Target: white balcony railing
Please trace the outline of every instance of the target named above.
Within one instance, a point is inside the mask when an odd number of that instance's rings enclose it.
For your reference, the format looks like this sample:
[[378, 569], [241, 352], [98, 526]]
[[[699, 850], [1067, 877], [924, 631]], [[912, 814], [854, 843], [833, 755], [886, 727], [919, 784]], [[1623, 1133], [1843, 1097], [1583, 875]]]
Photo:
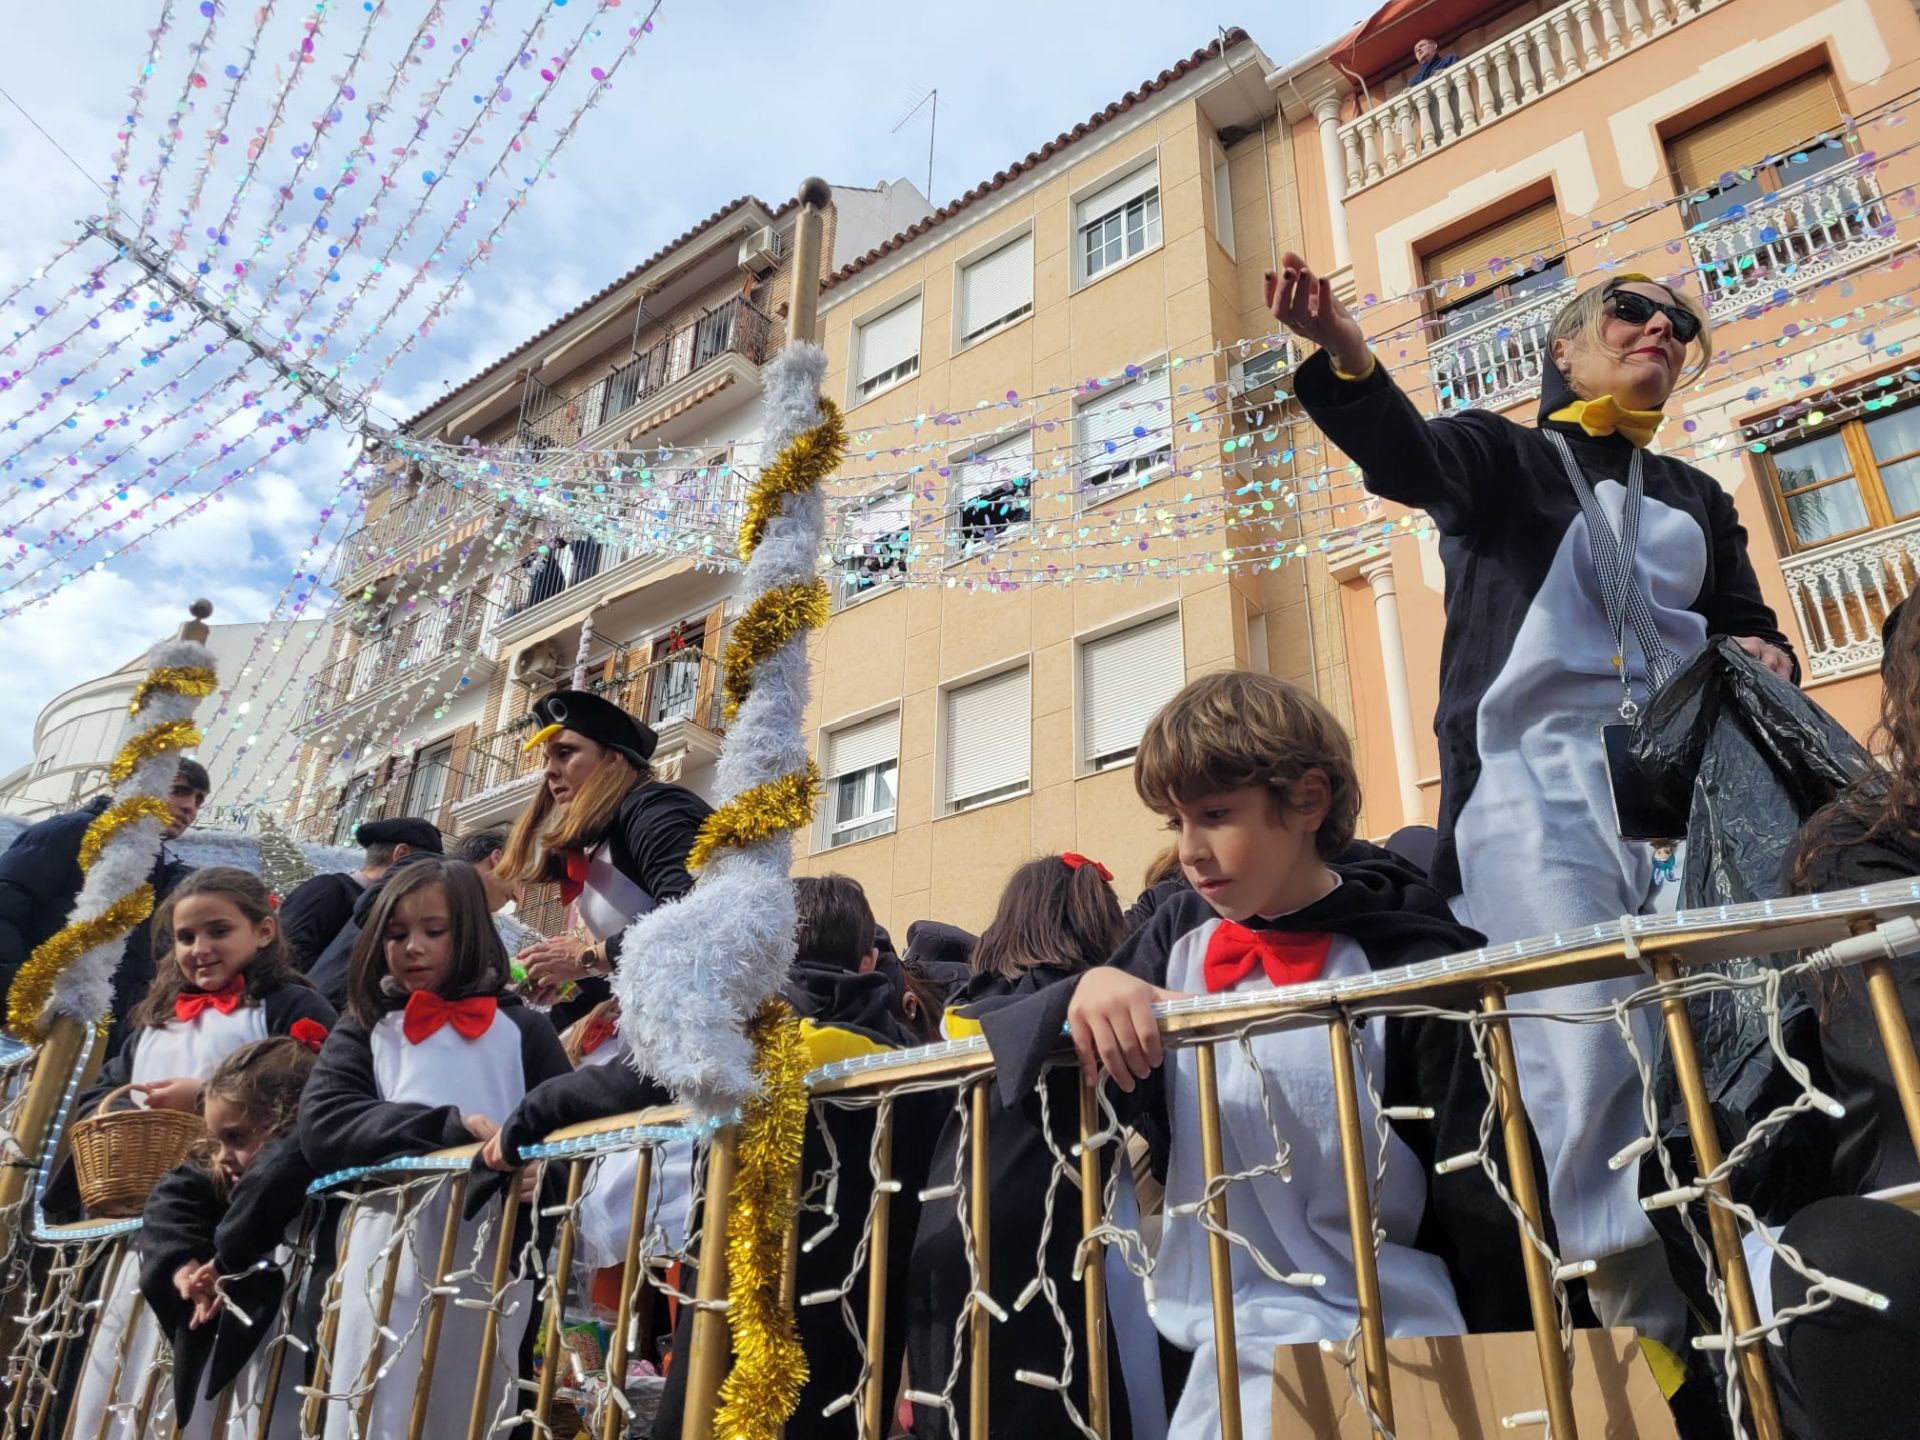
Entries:
[[1795, 186], [1796, 191], [1774, 202], [1749, 208], [1744, 214], [1720, 219], [1688, 238], [1715, 319], [1732, 314], [1785, 288], [1798, 288], [1853, 265], [1857, 260], [1890, 249], [1897, 243], [1893, 218], [1868, 173], [1850, 168]]
[[1781, 569], [1805, 646], [1802, 657], [1806, 680], [1832, 678], [1877, 666], [1881, 658], [1880, 627], [1888, 611], [1909, 595], [1920, 576], [1920, 517], [1782, 559]]
[[1549, 348], [1548, 339], [1554, 317], [1567, 301], [1568, 287], [1558, 285], [1455, 332], [1433, 338], [1429, 350], [1429, 370], [1437, 406], [1447, 410], [1501, 408], [1536, 391]]
[[1387, 98], [1338, 130], [1344, 153], [1349, 194], [1447, 146], [1665, 33], [1727, 0], [1571, 0], [1526, 23], [1427, 80]]

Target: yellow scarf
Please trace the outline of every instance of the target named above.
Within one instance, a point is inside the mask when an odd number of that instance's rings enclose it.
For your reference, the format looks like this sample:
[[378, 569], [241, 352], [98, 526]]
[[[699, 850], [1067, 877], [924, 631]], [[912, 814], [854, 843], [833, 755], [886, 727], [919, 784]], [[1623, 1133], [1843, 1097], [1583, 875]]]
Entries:
[[1549, 415], [1548, 420], [1578, 424], [1590, 436], [1605, 436], [1616, 432], [1641, 449], [1647, 446], [1665, 418], [1660, 410], [1632, 410], [1621, 406], [1608, 394], [1589, 400], [1576, 400]]

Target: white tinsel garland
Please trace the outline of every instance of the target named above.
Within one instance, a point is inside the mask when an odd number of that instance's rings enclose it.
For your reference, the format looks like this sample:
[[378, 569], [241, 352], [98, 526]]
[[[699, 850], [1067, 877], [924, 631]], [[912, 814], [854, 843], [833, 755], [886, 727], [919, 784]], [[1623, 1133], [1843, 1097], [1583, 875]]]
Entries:
[[[745, 1024], [784, 985], [795, 946], [795, 908], [790, 874], [791, 838], [785, 834], [753, 846], [721, 849], [709, 860], [691, 894], [636, 918], [626, 930], [614, 987], [621, 1006], [621, 1023], [637, 1067], [662, 1082], [701, 1119], [724, 1118], [757, 1090]], [[721, 803], [755, 786], [805, 769], [809, 759], [802, 722], [809, 693], [805, 632], [792, 638], [756, 669], [753, 687], [729, 727], [715, 778]], [[788, 495], [744, 569], [743, 590], [748, 602], [778, 587], [816, 579], [823, 536], [825, 499], [815, 490]], [[767, 368], [764, 377], [766, 428], [762, 454], [777, 456], [796, 436], [820, 423], [819, 388], [827, 362], [818, 345], [792, 342]]]

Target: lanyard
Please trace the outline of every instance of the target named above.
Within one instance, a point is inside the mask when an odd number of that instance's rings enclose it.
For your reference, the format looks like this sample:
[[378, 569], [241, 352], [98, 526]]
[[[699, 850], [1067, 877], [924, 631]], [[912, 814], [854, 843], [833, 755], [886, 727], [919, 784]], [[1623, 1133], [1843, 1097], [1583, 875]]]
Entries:
[[1650, 692], [1665, 682], [1675, 667], [1675, 658], [1660, 640], [1648, 600], [1633, 578], [1644, 492], [1641, 450], [1634, 449], [1630, 462], [1620, 530], [1617, 534], [1564, 436], [1548, 430], [1545, 435], [1557, 451], [1587, 523], [1591, 552], [1615, 649], [1612, 661], [1622, 677], [1623, 695], [1618, 715], [1631, 724], [1639, 715], [1625, 661], [1625, 631], [1631, 627], [1644, 659]]

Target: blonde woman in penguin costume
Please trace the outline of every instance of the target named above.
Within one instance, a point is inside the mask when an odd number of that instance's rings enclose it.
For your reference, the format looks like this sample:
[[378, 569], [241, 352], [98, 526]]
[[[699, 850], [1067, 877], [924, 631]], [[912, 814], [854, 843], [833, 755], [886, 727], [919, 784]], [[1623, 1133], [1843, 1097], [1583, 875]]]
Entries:
[[[1300, 255], [1288, 253], [1265, 293], [1274, 316], [1321, 349], [1296, 374], [1296, 395], [1329, 439], [1361, 465], [1369, 492], [1426, 511], [1439, 531], [1447, 603], [1436, 724], [1442, 764], [1440, 843], [1430, 871], [1460, 918], [1498, 943], [1672, 907], [1677, 887], [1661, 883], [1652, 847], [1619, 838], [1601, 730], [1644, 709], [1649, 692], [1715, 637], [1728, 636], [1783, 679], [1797, 679], [1797, 662], [1758, 586], [1734, 503], [1710, 475], [1648, 449], [1674, 387], [1699, 375], [1711, 354], [1706, 321], [1692, 298], [1641, 275], [1619, 274], [1574, 296], [1555, 318], [1534, 426], [1476, 409], [1423, 418], [1372, 353], [1358, 322]], [[1612, 1171], [1608, 1160], [1643, 1132], [1638, 1079], [1613, 1027], [1541, 1022], [1514, 1026], [1524, 1094], [1548, 1165], [1550, 1203], [1564, 1258], [1598, 1262], [1588, 1290], [1603, 1324], [1629, 1324], [1673, 1350], [1684, 1342], [1685, 1310], [1636, 1195], [1637, 1166]], [[1635, 987], [1625, 979], [1513, 998], [1514, 1009], [1606, 1006]], [[1650, 1049], [1653, 1023], [1644, 1009], [1637, 1018]]]
[[[536, 1004], [555, 1002], [550, 1014], [559, 1028], [573, 1027], [569, 1043], [583, 1072], [611, 1065], [628, 1054], [608, 981], [621, 959], [622, 936], [630, 921], [694, 888], [686, 857], [712, 808], [691, 790], [652, 777], [651, 759], [659, 741], [651, 727], [603, 697], [579, 690], [560, 690], [535, 703], [536, 728], [525, 748], [543, 752], [543, 788], [513, 827], [497, 868], [505, 881], [559, 883], [592, 939], [564, 935], [533, 947], [515, 957], [526, 973], [525, 991]], [[588, 1264], [617, 1263], [625, 1247], [634, 1158], [625, 1155], [602, 1169], [582, 1206], [581, 1233]], [[662, 1211], [675, 1244], [691, 1184], [691, 1147], [670, 1146], [655, 1171], [666, 1191]], [[606, 1086], [606, 1115], [666, 1100], [665, 1093], [644, 1089], [629, 1065], [581, 1080], [588, 1087]], [[568, 983], [577, 987], [573, 998], [559, 999]], [[507, 1139], [519, 1132], [510, 1120]]]

